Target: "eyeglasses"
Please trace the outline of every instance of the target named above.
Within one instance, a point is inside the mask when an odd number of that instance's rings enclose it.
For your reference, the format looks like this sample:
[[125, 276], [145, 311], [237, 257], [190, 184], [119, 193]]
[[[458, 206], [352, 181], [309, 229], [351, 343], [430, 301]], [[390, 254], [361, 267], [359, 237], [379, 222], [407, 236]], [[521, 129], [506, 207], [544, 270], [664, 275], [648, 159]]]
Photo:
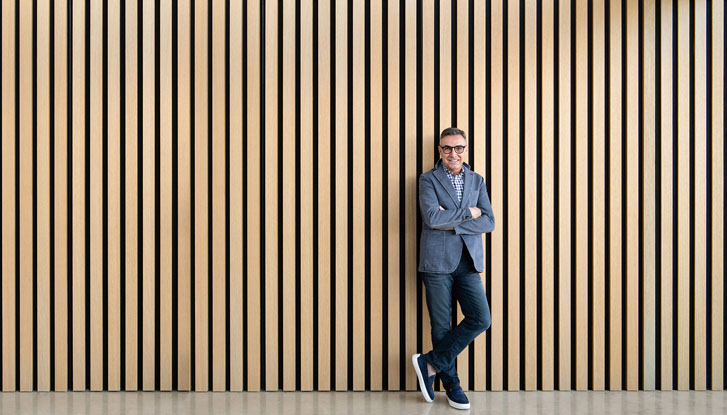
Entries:
[[452, 150], [453, 148], [457, 154], [462, 154], [467, 146], [463, 145], [453, 146], [439, 146], [445, 154], [450, 154]]

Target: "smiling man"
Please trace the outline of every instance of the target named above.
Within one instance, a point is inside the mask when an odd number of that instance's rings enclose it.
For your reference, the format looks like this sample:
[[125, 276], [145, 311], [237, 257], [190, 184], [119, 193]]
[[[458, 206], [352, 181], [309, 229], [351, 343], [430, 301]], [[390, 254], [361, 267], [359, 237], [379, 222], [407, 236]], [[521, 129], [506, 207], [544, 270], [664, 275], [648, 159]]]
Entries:
[[[449, 404], [456, 409], [470, 409], [470, 404], [461, 387], [455, 366], [456, 357], [481, 333], [489, 328], [491, 320], [489, 307], [479, 273], [484, 272], [483, 259], [482, 234], [494, 231], [494, 217], [484, 181], [481, 175], [474, 172], [465, 161], [467, 154], [467, 144], [465, 132], [456, 128], [446, 128], [441, 134], [438, 148], [440, 159], [432, 170], [421, 175], [419, 179], [419, 200], [423, 224], [420, 245], [420, 257], [419, 270], [423, 275], [430, 318], [432, 342], [434, 349], [425, 354], [413, 354], [412, 360], [423, 396], [428, 403], [434, 400], [433, 383], [438, 375], [445, 389]], [[450, 323], [454, 304], [453, 297], [460, 305], [465, 318], [455, 327], [451, 328]]]

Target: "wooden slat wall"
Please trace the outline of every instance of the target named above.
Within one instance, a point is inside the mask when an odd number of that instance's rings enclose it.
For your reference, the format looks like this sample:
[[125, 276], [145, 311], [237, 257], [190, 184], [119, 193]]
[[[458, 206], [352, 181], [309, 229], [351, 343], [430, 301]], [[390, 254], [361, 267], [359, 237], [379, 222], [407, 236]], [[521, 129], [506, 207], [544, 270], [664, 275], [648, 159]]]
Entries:
[[416, 178], [435, 164], [438, 132], [452, 124], [467, 130], [472, 168], [485, 177], [497, 223], [494, 233], [483, 236], [486, 268], [482, 275], [492, 313], [492, 327], [456, 360], [463, 386], [470, 390], [724, 389], [724, 2], [691, 1], [401, 1], [143, 1], [28, 2], [2, 1], [2, 204], [0, 368], [3, 390], [413, 390], [417, 387], [409, 356], [431, 348], [425, 293], [417, 272], [419, 221]]

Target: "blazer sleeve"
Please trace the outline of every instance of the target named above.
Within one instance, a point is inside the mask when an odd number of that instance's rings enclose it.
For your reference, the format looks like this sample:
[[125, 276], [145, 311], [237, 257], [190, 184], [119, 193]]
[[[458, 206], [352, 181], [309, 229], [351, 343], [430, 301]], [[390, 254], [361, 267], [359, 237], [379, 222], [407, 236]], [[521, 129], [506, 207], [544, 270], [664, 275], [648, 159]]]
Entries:
[[441, 229], [452, 228], [466, 221], [471, 220], [471, 213], [469, 208], [462, 208], [447, 210], [439, 210], [440, 204], [436, 193], [431, 175], [421, 175], [419, 179], [419, 194], [420, 210], [423, 222], [431, 229]]
[[477, 205], [477, 206], [482, 212], [481, 216], [473, 220], [465, 221], [455, 226], [454, 225], [455, 234], [479, 234], [493, 232], [495, 225], [495, 220], [484, 180], [480, 188]]

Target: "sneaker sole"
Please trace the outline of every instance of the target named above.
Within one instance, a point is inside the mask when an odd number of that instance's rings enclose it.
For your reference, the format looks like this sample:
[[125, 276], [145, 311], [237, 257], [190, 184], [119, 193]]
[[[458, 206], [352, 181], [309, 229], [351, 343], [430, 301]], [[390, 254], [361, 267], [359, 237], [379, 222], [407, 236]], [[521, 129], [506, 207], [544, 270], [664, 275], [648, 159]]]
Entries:
[[418, 364], [418, 359], [421, 354], [413, 354], [412, 357], [412, 362], [416, 373], [418, 378], [420, 389], [425, 400], [430, 403], [434, 400], [430, 398], [426, 390], [426, 386], [424, 382], [424, 379]]
[[455, 409], [464, 410], [470, 409], [470, 405], [469, 403], [463, 404], [455, 402], [448, 398], [447, 398], [449, 405]]

